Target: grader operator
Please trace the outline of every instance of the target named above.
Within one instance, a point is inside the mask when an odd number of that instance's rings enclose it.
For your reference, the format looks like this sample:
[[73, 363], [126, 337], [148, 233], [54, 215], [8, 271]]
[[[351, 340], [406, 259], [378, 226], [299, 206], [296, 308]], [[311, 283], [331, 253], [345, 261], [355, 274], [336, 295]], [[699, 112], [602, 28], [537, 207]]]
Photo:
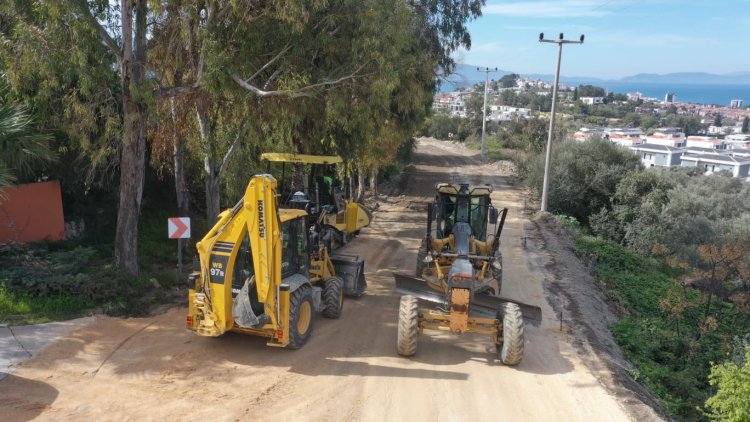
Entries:
[[337, 318], [341, 315], [344, 296], [356, 297], [362, 295], [366, 287], [363, 260], [358, 257], [339, 254], [331, 256], [327, 247], [321, 243], [315, 226], [309, 223], [308, 214], [304, 209], [278, 208], [278, 182], [270, 175], [256, 175], [250, 180], [244, 196], [232, 209], [226, 210], [219, 215], [219, 220], [197, 245], [201, 270], [191, 274], [188, 301], [187, 327], [202, 336], [220, 336], [229, 330], [266, 337], [270, 346], [300, 348], [306, 343], [313, 329], [313, 312], [321, 311], [326, 318]]

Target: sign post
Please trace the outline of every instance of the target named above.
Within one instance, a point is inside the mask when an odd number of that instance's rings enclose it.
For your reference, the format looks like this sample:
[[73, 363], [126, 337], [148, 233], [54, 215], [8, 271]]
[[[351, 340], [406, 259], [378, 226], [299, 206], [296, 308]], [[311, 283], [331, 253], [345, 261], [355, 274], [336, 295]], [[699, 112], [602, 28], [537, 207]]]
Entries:
[[190, 217], [177, 217], [175, 218], [168, 218], [168, 237], [171, 239], [178, 239], [178, 270], [181, 275], [183, 273], [182, 252], [182, 239], [186, 238], [190, 238], [191, 234], [190, 225]]

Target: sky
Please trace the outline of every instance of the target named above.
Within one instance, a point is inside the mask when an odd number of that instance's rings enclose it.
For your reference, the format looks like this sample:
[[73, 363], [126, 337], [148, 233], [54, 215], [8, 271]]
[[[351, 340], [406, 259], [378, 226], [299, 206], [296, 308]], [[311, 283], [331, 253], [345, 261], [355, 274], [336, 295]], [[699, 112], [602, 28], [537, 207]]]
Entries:
[[539, 73], [554, 74], [557, 45], [538, 42], [539, 32], [545, 32], [545, 38], [557, 38], [562, 31], [567, 39], [578, 39], [581, 34], [585, 34], [585, 43], [581, 45], [567, 45], [563, 47], [561, 74], [569, 77], [580, 76], [614, 79], [641, 73], [703, 72], [714, 73], [750, 72], [750, 0], [487, 0], [482, 16], [467, 25], [473, 41], [471, 50], [462, 49], [453, 54], [457, 62], [470, 65], [494, 67], [523, 74]]

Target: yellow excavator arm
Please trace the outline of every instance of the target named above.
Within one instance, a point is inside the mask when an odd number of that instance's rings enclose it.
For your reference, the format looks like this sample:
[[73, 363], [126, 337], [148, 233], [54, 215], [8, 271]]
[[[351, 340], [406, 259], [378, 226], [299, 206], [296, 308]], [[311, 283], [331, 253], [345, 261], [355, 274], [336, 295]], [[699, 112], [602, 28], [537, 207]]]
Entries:
[[243, 199], [233, 209], [222, 212], [219, 216], [219, 220], [197, 245], [201, 265], [200, 272], [195, 275], [196, 282], [195, 289], [190, 291], [188, 326], [203, 335], [218, 336], [233, 328], [234, 322], [232, 315], [232, 281], [238, 253], [243, 238], [248, 235], [251, 247], [256, 290], [259, 299], [267, 309], [277, 311], [266, 313], [270, 319], [269, 327], [282, 327], [279, 299], [281, 279], [280, 221], [276, 195], [277, 182], [271, 175], [256, 175], [250, 180]]

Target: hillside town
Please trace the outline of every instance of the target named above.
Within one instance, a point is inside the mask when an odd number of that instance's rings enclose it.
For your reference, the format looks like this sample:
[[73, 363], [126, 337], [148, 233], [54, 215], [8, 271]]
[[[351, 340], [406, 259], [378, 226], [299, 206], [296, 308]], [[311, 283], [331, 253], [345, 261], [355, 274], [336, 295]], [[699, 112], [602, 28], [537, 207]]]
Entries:
[[[623, 105], [631, 103], [633, 112], [645, 115], [661, 115], [669, 113], [696, 118], [700, 124], [693, 134], [676, 127], [662, 127], [643, 129], [622, 124], [622, 118], [609, 118], [606, 125], [582, 124], [577, 131], [567, 134], [567, 140], [584, 141], [598, 135], [637, 153], [645, 167], [664, 166], [700, 167], [707, 174], [722, 171], [728, 172], [734, 177], [750, 181], [750, 134], [748, 130], [749, 108], [745, 107], [742, 100], [733, 100], [726, 106], [678, 102], [675, 93], [667, 92], [663, 99], [648, 97], [639, 92], [631, 92], [624, 95], [607, 93], [603, 96], [577, 96], [577, 88], [560, 84], [559, 88], [562, 105], [562, 117], [573, 117], [565, 111], [578, 104], [589, 108], [603, 106], [608, 103]], [[498, 81], [492, 81], [488, 86], [486, 120], [500, 123], [536, 117], [544, 117], [549, 113], [543, 110], [505, 105], [502, 100], [504, 92], [523, 93], [547, 98], [551, 91], [551, 84], [541, 80], [528, 79], [518, 76], [511, 87], [502, 87]], [[458, 118], [471, 118], [467, 103], [472, 96], [482, 93], [483, 85], [477, 84], [472, 88], [435, 94], [432, 108], [435, 112]]]

